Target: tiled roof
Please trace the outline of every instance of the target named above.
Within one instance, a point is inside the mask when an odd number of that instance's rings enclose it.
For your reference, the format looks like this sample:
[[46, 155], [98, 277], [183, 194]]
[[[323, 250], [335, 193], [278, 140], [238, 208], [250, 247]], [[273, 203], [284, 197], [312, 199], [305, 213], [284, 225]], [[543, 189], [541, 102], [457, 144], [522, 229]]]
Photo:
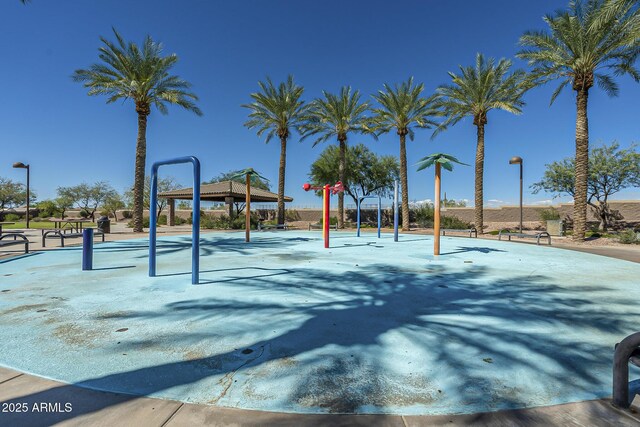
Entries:
[[[233, 181], [224, 181], [216, 183], [201, 185], [201, 200], [212, 201], [225, 201], [225, 197], [233, 197], [234, 199], [243, 200], [246, 198], [246, 188], [245, 184]], [[264, 190], [253, 187], [251, 187], [251, 202], [277, 202], [277, 194]], [[158, 197], [186, 200], [193, 200], [193, 188], [185, 188], [159, 193]], [[283, 201], [288, 202], [293, 201], [293, 198], [285, 196]]]

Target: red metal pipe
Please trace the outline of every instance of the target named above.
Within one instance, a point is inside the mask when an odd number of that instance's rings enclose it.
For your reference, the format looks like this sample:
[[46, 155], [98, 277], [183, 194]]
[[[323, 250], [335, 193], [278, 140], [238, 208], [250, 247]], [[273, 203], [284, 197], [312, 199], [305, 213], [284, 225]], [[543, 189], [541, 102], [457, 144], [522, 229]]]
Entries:
[[330, 188], [331, 188], [328, 184], [323, 187], [324, 216], [323, 227], [324, 247], [329, 249], [329, 240], [330, 218]]

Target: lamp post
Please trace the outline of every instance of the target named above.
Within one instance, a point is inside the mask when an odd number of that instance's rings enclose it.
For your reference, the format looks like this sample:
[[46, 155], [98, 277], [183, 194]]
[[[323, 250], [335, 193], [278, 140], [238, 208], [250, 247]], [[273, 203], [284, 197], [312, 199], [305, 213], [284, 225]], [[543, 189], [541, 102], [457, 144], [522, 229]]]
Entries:
[[26, 229], [31, 228], [29, 227], [30, 221], [29, 215], [30, 207], [30, 166], [25, 164], [21, 162], [17, 162], [13, 164], [13, 168], [21, 168], [26, 169], [27, 173], [26, 192], [26, 196], [27, 200], [26, 205]]
[[520, 168], [520, 217], [519, 232], [522, 233], [523, 225], [523, 159], [518, 156], [514, 156], [509, 160], [509, 164], [519, 164]]

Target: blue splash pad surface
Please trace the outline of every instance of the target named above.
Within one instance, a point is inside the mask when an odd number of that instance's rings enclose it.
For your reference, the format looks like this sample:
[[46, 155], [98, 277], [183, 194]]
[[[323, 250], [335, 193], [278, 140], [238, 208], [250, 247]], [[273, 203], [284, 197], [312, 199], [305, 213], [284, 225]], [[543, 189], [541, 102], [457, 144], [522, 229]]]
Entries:
[[148, 278], [148, 240], [130, 240], [95, 245], [94, 271], [81, 272], [81, 248], [69, 248], [50, 251], [0, 263], [0, 365], [89, 388], [238, 408], [307, 413], [368, 413], [423, 414], [466, 413], [555, 404], [610, 396], [613, 345], [639, 328], [640, 264], [543, 246], [443, 236], [441, 257], [432, 257], [432, 236], [402, 236], [397, 244], [390, 235], [354, 237], [352, 233], [333, 233], [329, 250], [323, 248], [320, 232], [255, 232], [247, 245], [243, 233], [211, 233], [201, 237], [201, 285], [190, 285], [190, 235], [158, 239], [158, 277]]

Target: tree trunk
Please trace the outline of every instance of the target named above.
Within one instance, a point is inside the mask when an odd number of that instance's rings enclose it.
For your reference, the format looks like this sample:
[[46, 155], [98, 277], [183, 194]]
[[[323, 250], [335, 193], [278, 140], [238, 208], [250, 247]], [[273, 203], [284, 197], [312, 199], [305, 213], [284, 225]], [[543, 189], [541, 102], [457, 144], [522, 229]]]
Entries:
[[406, 135], [400, 133], [400, 175], [402, 190], [402, 231], [409, 231], [410, 225], [409, 198], [408, 193], [407, 165], [406, 152]]
[[[345, 185], [346, 159], [346, 138], [342, 139], [339, 139], [339, 180]], [[338, 228], [343, 229], [344, 227], [344, 192], [340, 192], [338, 195]]]
[[588, 154], [589, 144], [587, 111], [588, 89], [580, 87], [577, 91], [576, 144], [575, 173], [574, 194], [573, 225], [573, 241], [584, 241], [587, 222], [587, 201], [588, 179]]
[[285, 223], [285, 208], [284, 199], [285, 179], [286, 157], [286, 148], [287, 138], [281, 138], [281, 149], [279, 171], [278, 193], [277, 210], [277, 224], [281, 225]]
[[[136, 147], [135, 167], [133, 197], [133, 216], [134, 232], [143, 232], [144, 188], [146, 153], [146, 140], [147, 114], [138, 112], [138, 131]], [[154, 213], [150, 205], [150, 215]]]
[[484, 124], [477, 124], [477, 143], [475, 169], [475, 210], [474, 208], [475, 226], [478, 234], [483, 234], [483, 177], [484, 155]]

